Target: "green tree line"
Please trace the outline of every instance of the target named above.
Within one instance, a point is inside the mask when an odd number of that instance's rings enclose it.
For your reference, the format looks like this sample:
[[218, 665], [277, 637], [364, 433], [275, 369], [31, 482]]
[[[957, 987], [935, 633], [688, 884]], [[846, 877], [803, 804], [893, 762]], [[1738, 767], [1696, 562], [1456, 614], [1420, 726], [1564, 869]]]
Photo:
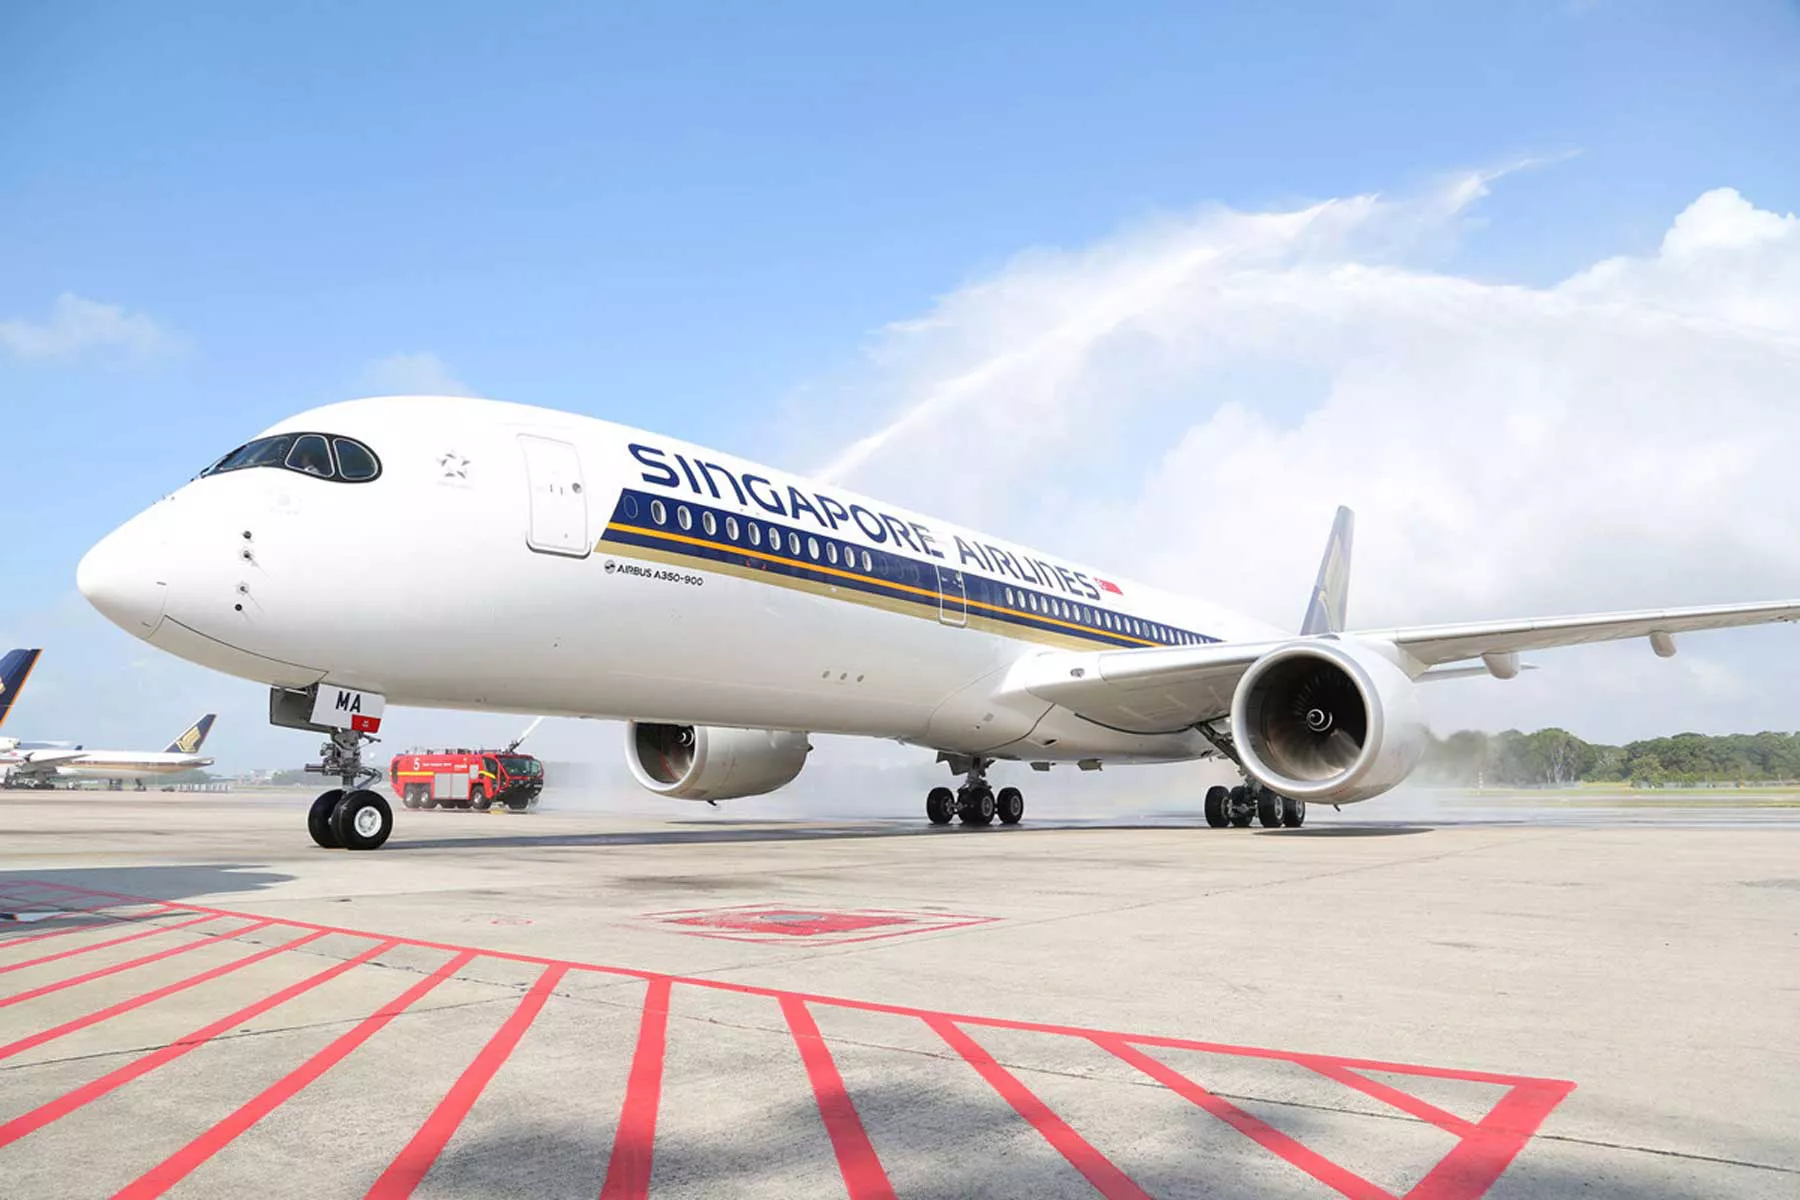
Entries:
[[1467, 786], [1564, 786], [1585, 782], [1626, 782], [1637, 786], [1800, 780], [1800, 733], [1770, 732], [1713, 736], [1687, 733], [1618, 745], [1592, 744], [1563, 729], [1549, 728], [1530, 733], [1510, 730], [1496, 734], [1462, 730], [1441, 739], [1433, 737], [1420, 764], [1420, 781]]

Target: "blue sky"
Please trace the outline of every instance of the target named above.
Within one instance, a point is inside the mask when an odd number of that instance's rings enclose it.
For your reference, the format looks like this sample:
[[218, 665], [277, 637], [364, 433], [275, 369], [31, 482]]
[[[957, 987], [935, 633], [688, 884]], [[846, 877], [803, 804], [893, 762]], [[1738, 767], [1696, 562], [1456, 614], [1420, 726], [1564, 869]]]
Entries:
[[[474, 391], [642, 424], [795, 467], [792, 397], [855, 366], [880, 330], [1033, 248], [1084, 246], [1122, 227], [1213, 202], [1253, 211], [1360, 193], [1404, 191], [1453, 170], [1544, 158], [1548, 165], [1507, 178], [1438, 264], [1473, 279], [1542, 285], [1611, 255], [1653, 251], [1673, 216], [1705, 190], [1729, 184], [1767, 210], [1800, 209], [1800, 10], [1790, 3], [1595, 3], [1186, 5], [434, 4], [21, 3], [0, 5], [0, 320], [45, 325], [64, 293], [119, 308], [152, 324], [142, 348], [99, 342], [49, 354], [0, 347], [8, 562], [0, 634], [67, 658], [66, 691], [102, 684], [96, 657], [133, 649], [70, 599], [79, 554], [108, 529], [259, 427], [300, 408], [372, 390], [384, 359], [429, 353]], [[167, 717], [103, 716], [117, 736], [158, 737]]]

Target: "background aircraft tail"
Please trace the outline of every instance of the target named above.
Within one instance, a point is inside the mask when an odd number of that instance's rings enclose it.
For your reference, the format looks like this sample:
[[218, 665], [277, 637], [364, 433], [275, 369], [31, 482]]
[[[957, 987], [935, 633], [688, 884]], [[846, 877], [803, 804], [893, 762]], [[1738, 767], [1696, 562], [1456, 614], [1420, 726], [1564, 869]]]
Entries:
[[1349, 508], [1339, 506], [1320, 566], [1316, 582], [1300, 631], [1302, 636], [1341, 632], [1345, 626], [1354, 521], [1354, 514]]
[[199, 752], [216, 719], [216, 714], [208, 713], [191, 726], [165, 748], [165, 753], [195, 754]]
[[35, 649], [12, 649], [0, 661], [0, 724], [3, 724], [39, 657], [42, 650]]

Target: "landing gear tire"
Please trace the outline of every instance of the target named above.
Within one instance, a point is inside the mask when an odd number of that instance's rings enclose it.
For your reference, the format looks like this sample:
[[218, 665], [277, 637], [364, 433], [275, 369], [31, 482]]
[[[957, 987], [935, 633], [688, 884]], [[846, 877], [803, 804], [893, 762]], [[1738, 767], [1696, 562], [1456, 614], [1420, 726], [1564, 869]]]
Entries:
[[375, 850], [385, 843], [393, 830], [393, 815], [385, 799], [374, 791], [358, 789], [343, 795], [335, 807], [331, 819], [332, 829], [341, 845], [348, 850]]
[[949, 825], [955, 814], [955, 796], [949, 788], [937, 787], [929, 791], [926, 800], [926, 812], [929, 822], [935, 826]]
[[343, 848], [334, 827], [332, 819], [338, 804], [347, 795], [343, 789], [331, 789], [319, 795], [310, 808], [307, 822], [309, 834], [318, 846], [331, 849]]
[[1247, 788], [1235, 787], [1228, 791], [1227, 812], [1231, 826], [1238, 828], [1248, 828], [1255, 816], [1255, 805]]
[[1283, 799], [1282, 826], [1290, 828], [1300, 828], [1304, 823], [1306, 812], [1306, 800], [1288, 797]]
[[996, 799], [992, 790], [985, 785], [976, 785], [966, 789], [961, 799], [961, 810], [960, 814], [963, 824], [971, 826], [988, 826], [992, 824], [997, 810]]
[[1024, 814], [1024, 797], [1019, 789], [1011, 787], [1001, 788], [996, 797], [996, 806], [999, 819], [1004, 825], [1013, 826], [1020, 822]]
[[1204, 801], [1204, 814], [1207, 825], [1212, 828], [1225, 828], [1229, 823], [1227, 807], [1231, 790], [1221, 785], [1215, 785], [1207, 790]]
[[1263, 828], [1277, 828], [1282, 825], [1285, 800], [1279, 795], [1267, 790], [1261, 790], [1257, 798], [1257, 819]]

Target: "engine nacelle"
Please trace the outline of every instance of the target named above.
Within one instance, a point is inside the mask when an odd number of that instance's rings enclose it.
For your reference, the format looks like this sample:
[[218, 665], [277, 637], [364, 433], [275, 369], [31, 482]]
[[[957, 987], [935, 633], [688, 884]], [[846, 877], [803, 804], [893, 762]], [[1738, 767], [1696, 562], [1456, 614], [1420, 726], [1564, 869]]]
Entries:
[[1306, 800], [1338, 804], [1366, 799], [1393, 788], [1410, 774], [1426, 747], [1428, 737], [1412, 679], [1398, 666], [1368, 647], [1339, 641], [1311, 640], [1284, 645], [1262, 657], [1242, 675], [1232, 700], [1231, 723], [1235, 746], [1247, 773], [1278, 794]]
[[634, 722], [626, 723], [627, 762], [636, 780], [648, 790], [673, 799], [712, 801], [764, 794], [791, 782], [799, 773], [811, 748], [806, 734], [795, 732]]

